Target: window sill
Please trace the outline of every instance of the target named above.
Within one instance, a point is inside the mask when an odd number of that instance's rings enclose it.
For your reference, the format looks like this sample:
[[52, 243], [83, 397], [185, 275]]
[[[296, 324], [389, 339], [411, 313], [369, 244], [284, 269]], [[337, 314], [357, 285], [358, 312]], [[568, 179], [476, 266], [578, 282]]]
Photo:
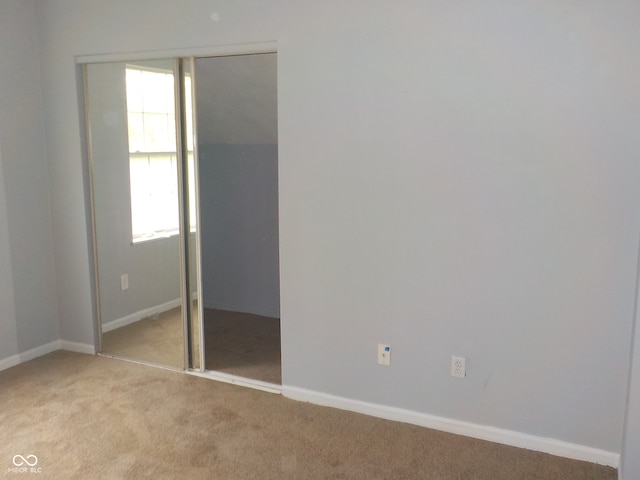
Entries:
[[131, 245], [138, 245], [156, 241], [170, 239], [179, 235], [179, 230], [163, 232], [157, 232], [151, 235], [143, 236], [132, 239]]
[[[137, 245], [144, 244], [157, 241], [171, 239], [179, 236], [179, 230], [174, 230], [176, 231], [158, 232], [148, 236], [133, 238], [130, 245]], [[190, 234], [195, 234], [196, 232], [195, 226], [190, 228]]]

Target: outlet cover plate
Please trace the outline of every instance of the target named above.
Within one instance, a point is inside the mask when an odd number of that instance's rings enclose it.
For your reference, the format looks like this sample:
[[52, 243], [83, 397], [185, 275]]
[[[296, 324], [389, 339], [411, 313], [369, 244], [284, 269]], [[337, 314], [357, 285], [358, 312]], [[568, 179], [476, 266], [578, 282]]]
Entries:
[[465, 357], [461, 357], [453, 355], [451, 358], [451, 376], [456, 378], [460, 378], [462, 379], [466, 377], [466, 361]]
[[390, 345], [386, 344], [378, 344], [378, 365], [390, 366], [391, 356], [390, 358], [391, 350]]

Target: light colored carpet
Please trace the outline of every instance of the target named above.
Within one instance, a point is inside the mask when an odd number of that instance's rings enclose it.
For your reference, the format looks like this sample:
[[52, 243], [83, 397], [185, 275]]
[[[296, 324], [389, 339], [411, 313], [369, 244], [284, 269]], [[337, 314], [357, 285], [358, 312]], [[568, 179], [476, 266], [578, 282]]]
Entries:
[[184, 358], [183, 335], [184, 328], [181, 315], [181, 308], [178, 307], [155, 316], [147, 317], [136, 322], [102, 334], [102, 352], [107, 354], [180, 369], [184, 369]]
[[[213, 381], [208, 379], [108, 358], [61, 352], [55, 352], [0, 373], [0, 478], [40, 478], [50, 480], [170, 479], [263, 480], [347, 479], [352, 480], [396, 479], [445, 480], [615, 480], [615, 469], [496, 444], [324, 407], [289, 400], [281, 396]], [[19, 475], [8, 471], [15, 455], [36, 455], [40, 475]]]
[[280, 319], [251, 314], [212, 309], [204, 309], [205, 352], [205, 361], [206, 369], [276, 384], [281, 384], [281, 360]]

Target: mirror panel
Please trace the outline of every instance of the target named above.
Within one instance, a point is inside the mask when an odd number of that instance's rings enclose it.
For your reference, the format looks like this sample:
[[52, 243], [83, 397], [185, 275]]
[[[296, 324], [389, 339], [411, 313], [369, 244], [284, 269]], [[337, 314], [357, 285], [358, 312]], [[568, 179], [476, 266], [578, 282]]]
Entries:
[[181, 244], [179, 232], [179, 210], [178, 165], [175, 112], [174, 59], [134, 62], [117, 62], [86, 65], [85, 78], [88, 129], [90, 133], [90, 152], [99, 313], [102, 328], [101, 347], [102, 353], [181, 369], [185, 367], [184, 328], [181, 295]]
[[195, 64], [200, 220], [202, 292], [205, 368], [210, 371], [276, 385], [281, 384], [278, 184], [277, 53], [261, 53], [196, 59]]

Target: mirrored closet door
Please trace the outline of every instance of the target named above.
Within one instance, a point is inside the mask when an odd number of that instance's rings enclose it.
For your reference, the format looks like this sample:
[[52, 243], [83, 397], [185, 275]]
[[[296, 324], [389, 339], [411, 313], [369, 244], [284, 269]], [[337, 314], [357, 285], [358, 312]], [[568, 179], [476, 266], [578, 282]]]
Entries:
[[93, 222], [95, 246], [97, 295], [101, 330], [101, 353], [179, 369], [200, 367], [196, 245], [196, 200], [191, 71], [191, 61], [178, 59], [152, 60], [85, 64], [85, 96], [91, 175]]
[[102, 354], [178, 369], [204, 370], [211, 376], [260, 386], [281, 384], [279, 258], [277, 109], [276, 52], [264, 52], [189, 59], [163, 59], [85, 64], [85, 94], [96, 267], [96, 293], [100, 321]]
[[195, 63], [199, 188], [202, 290], [205, 367], [209, 371], [268, 384], [281, 384], [281, 359], [279, 259], [277, 71], [277, 53], [251, 54], [196, 58]]

